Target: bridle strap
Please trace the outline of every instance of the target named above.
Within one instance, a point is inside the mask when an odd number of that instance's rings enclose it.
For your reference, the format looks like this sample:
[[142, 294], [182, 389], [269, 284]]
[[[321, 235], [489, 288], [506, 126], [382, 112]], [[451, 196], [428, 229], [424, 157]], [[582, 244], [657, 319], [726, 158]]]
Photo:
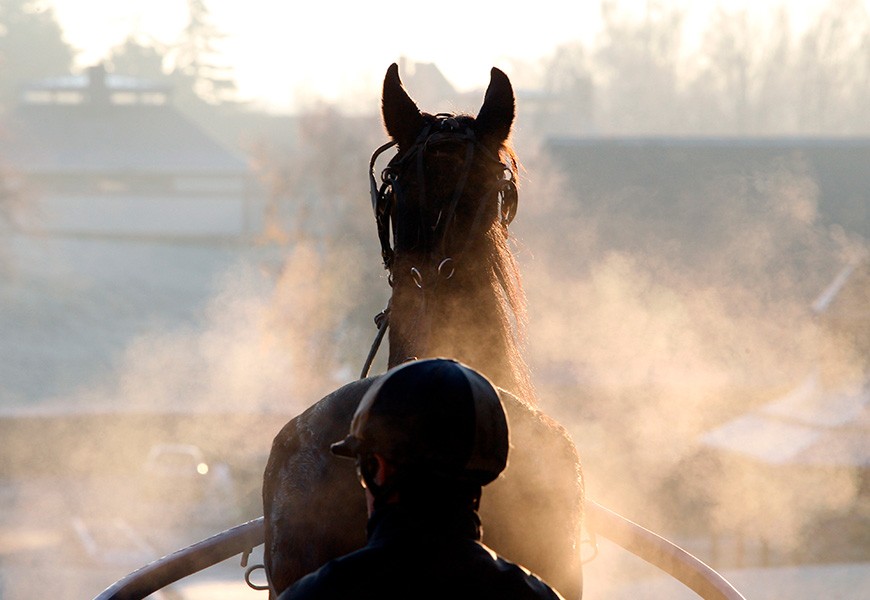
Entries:
[[[442, 255], [439, 266], [449, 258], [446, 253], [450, 229], [470, 172], [475, 151], [480, 150], [483, 155], [502, 166], [509, 177], [501, 180], [499, 189], [495, 190], [498, 201], [498, 217], [503, 226], [507, 227], [516, 213], [517, 197], [513, 170], [476, 139], [473, 131], [469, 128], [458, 132], [459, 125], [453, 114], [441, 113], [435, 115], [439, 120], [426, 126], [408, 150], [395, 154], [381, 174], [381, 184], [379, 188], [374, 172], [376, 160], [383, 152], [396, 145], [397, 141], [391, 141], [377, 148], [371, 157], [369, 169], [370, 192], [378, 233], [384, 267], [390, 271], [394, 256], [394, 249], [390, 236], [391, 220], [395, 211], [407, 210], [399, 180], [402, 174], [409, 166], [410, 161], [415, 158], [418, 179], [422, 180], [424, 175], [423, 155], [429, 146], [444, 141], [466, 141], [465, 161], [447, 209], [441, 211], [434, 226], [421, 228], [421, 235], [439, 236]], [[474, 219], [474, 227], [480, 222], [485, 203], [477, 202], [479, 207]], [[481, 195], [481, 201], [494, 190], [490, 187]], [[466, 240], [462, 254], [468, 248], [470, 240]], [[421, 195], [425, 195], [425, 185], [420, 190]], [[397, 232], [393, 230], [392, 237], [396, 237]]]
[[476, 145], [475, 140], [471, 139], [466, 143], [466, 152], [463, 166], [460, 177], [450, 202], [446, 216], [439, 219], [436, 229], [441, 229], [440, 233], [442, 258], [446, 258], [446, 254], [448, 237], [450, 227], [453, 221], [457, 206], [464, 190], [470, 171]]
[[397, 145], [397, 141], [390, 141], [377, 148], [371, 157], [369, 171], [370, 189], [373, 211], [377, 212], [378, 195], [378, 188], [374, 174], [374, 169], [377, 158], [384, 152], [390, 148]]
[[[471, 236], [464, 240], [462, 247], [455, 256], [447, 256], [450, 229], [472, 168], [472, 161], [477, 150], [494, 163], [500, 164], [508, 176], [488, 186], [476, 203], [477, 207], [472, 224], [472, 230], [477, 231], [487, 209], [486, 197], [496, 192], [498, 219], [506, 229], [516, 214], [517, 194], [514, 170], [480, 142], [469, 127], [462, 132], [453, 114], [441, 113], [434, 116], [440, 120], [426, 126], [409, 149], [395, 155], [382, 172], [380, 187], [375, 176], [375, 164], [380, 155], [397, 144], [395, 140], [384, 144], [374, 151], [369, 164], [370, 195], [376, 222], [384, 267], [391, 271], [395, 253], [391, 240], [391, 221], [395, 211], [408, 210], [399, 180], [412, 161], [416, 162], [417, 178], [424, 182], [424, 153], [429, 146], [444, 141], [465, 142], [466, 147], [462, 170], [447, 207], [439, 213], [435, 225], [421, 227], [421, 236], [430, 234], [440, 241], [441, 256], [436, 261], [435, 270], [442, 279], [451, 279], [455, 268], [455, 259], [466, 254], [472, 242]], [[388, 327], [390, 310], [389, 306], [374, 318], [378, 330], [362, 370], [360, 378], [367, 376]], [[415, 277], [420, 277], [416, 284], [423, 289], [422, 273], [415, 267], [412, 271]], [[425, 199], [425, 184], [420, 188], [421, 204]], [[394, 285], [391, 272], [389, 282]], [[392, 231], [394, 238], [398, 232]], [[424, 292], [423, 303], [427, 299]]]
[[360, 375], [360, 380], [367, 377], [389, 325], [390, 307], [389, 302], [388, 305], [382, 312], [375, 316], [374, 320], [378, 330], [370, 349]]
[[390, 141], [376, 149], [371, 158], [369, 171], [371, 200], [376, 222], [384, 266], [388, 269], [392, 263], [393, 253], [389, 238], [390, 218], [392, 210], [390, 189], [394, 181], [388, 180], [386, 168], [382, 174], [382, 185], [378, 187], [374, 174], [376, 160], [383, 152], [396, 145], [397, 141]]

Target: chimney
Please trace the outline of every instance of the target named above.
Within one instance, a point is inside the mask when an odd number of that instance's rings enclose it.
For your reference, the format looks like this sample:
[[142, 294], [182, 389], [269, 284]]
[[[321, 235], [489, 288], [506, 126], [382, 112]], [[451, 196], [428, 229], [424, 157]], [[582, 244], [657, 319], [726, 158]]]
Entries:
[[87, 68], [88, 85], [87, 90], [87, 99], [92, 106], [103, 107], [110, 105], [110, 94], [106, 82], [106, 76], [107, 72], [103, 63], [98, 64]]

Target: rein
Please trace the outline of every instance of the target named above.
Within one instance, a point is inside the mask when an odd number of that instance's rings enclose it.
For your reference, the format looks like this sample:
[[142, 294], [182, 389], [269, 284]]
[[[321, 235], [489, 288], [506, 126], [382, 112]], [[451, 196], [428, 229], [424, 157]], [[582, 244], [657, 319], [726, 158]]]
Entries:
[[[475, 154], [479, 152], [494, 163], [502, 166], [502, 177], [489, 186], [477, 200], [477, 208], [472, 224], [472, 231], [478, 230], [488, 204], [485, 198], [495, 192], [498, 219], [505, 230], [517, 214], [518, 194], [514, 170], [482, 144], [469, 126], [462, 129], [454, 114], [438, 113], [435, 122], [427, 125], [408, 149], [397, 152], [381, 173], [379, 187], [375, 174], [375, 164], [380, 155], [398, 144], [394, 140], [377, 148], [371, 157], [369, 169], [370, 195], [377, 228], [384, 268], [391, 272], [388, 279], [391, 286], [394, 282], [392, 270], [399, 238], [395, 225], [404, 213], [413, 209], [408, 203], [402, 181], [410, 168], [414, 166], [420, 186], [419, 206], [425, 205], [425, 155], [428, 148], [446, 142], [460, 142], [465, 144], [463, 166], [448, 204], [440, 210], [433, 226], [421, 222], [420, 234], [426, 236], [431, 232], [430, 242], [435, 240], [441, 253], [431, 264], [438, 279], [449, 280], [455, 274], [457, 259], [468, 251], [472, 241], [470, 236], [466, 238], [461, 249], [451, 256], [447, 251], [451, 226], [455, 219], [456, 210], [465, 188]], [[388, 326], [390, 305], [374, 318], [378, 331], [359, 378], [367, 376]], [[414, 284], [423, 291], [426, 284], [424, 272], [414, 265], [410, 270]], [[391, 236], [391, 221], [394, 227]]]

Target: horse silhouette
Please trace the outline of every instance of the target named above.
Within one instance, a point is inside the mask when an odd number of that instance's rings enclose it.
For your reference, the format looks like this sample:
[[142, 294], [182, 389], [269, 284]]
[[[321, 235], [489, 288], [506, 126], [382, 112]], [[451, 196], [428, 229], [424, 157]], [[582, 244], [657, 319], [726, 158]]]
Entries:
[[[577, 451], [563, 427], [536, 408], [529, 369], [520, 352], [526, 307], [518, 268], [508, 244], [508, 228], [517, 208], [517, 159], [508, 142], [515, 115], [515, 98], [508, 76], [494, 67], [478, 116], [422, 113], [403, 86], [395, 63], [387, 71], [383, 86], [382, 115], [391, 142], [377, 150], [372, 159], [372, 196], [382, 253], [392, 290], [388, 311], [390, 368], [412, 358], [452, 357], [483, 372], [501, 389], [510, 424], [511, 450], [507, 471], [484, 491], [481, 507], [484, 542], [501, 555], [532, 570], [568, 598], [582, 597], [580, 534], [583, 506], [583, 483]], [[328, 446], [346, 435], [357, 404], [376, 377], [367, 377], [340, 387], [285, 425], [275, 438], [264, 475], [265, 563], [272, 590], [276, 594], [329, 560], [359, 548], [365, 543], [366, 507], [353, 464], [333, 458]], [[376, 156], [395, 145], [398, 150], [382, 174], [380, 187], [373, 177]]]

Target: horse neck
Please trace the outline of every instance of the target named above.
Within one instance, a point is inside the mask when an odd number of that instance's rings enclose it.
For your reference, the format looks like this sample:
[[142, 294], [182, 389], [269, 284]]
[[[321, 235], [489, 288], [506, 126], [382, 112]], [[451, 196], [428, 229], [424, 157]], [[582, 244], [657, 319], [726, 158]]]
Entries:
[[521, 355], [516, 338], [515, 325], [507, 303], [502, 296], [498, 283], [489, 268], [473, 268], [469, 265], [458, 265], [455, 277], [448, 280], [439, 280], [429, 288], [420, 289], [411, 281], [396, 282], [392, 295], [389, 337], [389, 366], [393, 367], [411, 358], [444, 357], [456, 359], [482, 372], [498, 386], [531, 401], [533, 393], [527, 366]]

